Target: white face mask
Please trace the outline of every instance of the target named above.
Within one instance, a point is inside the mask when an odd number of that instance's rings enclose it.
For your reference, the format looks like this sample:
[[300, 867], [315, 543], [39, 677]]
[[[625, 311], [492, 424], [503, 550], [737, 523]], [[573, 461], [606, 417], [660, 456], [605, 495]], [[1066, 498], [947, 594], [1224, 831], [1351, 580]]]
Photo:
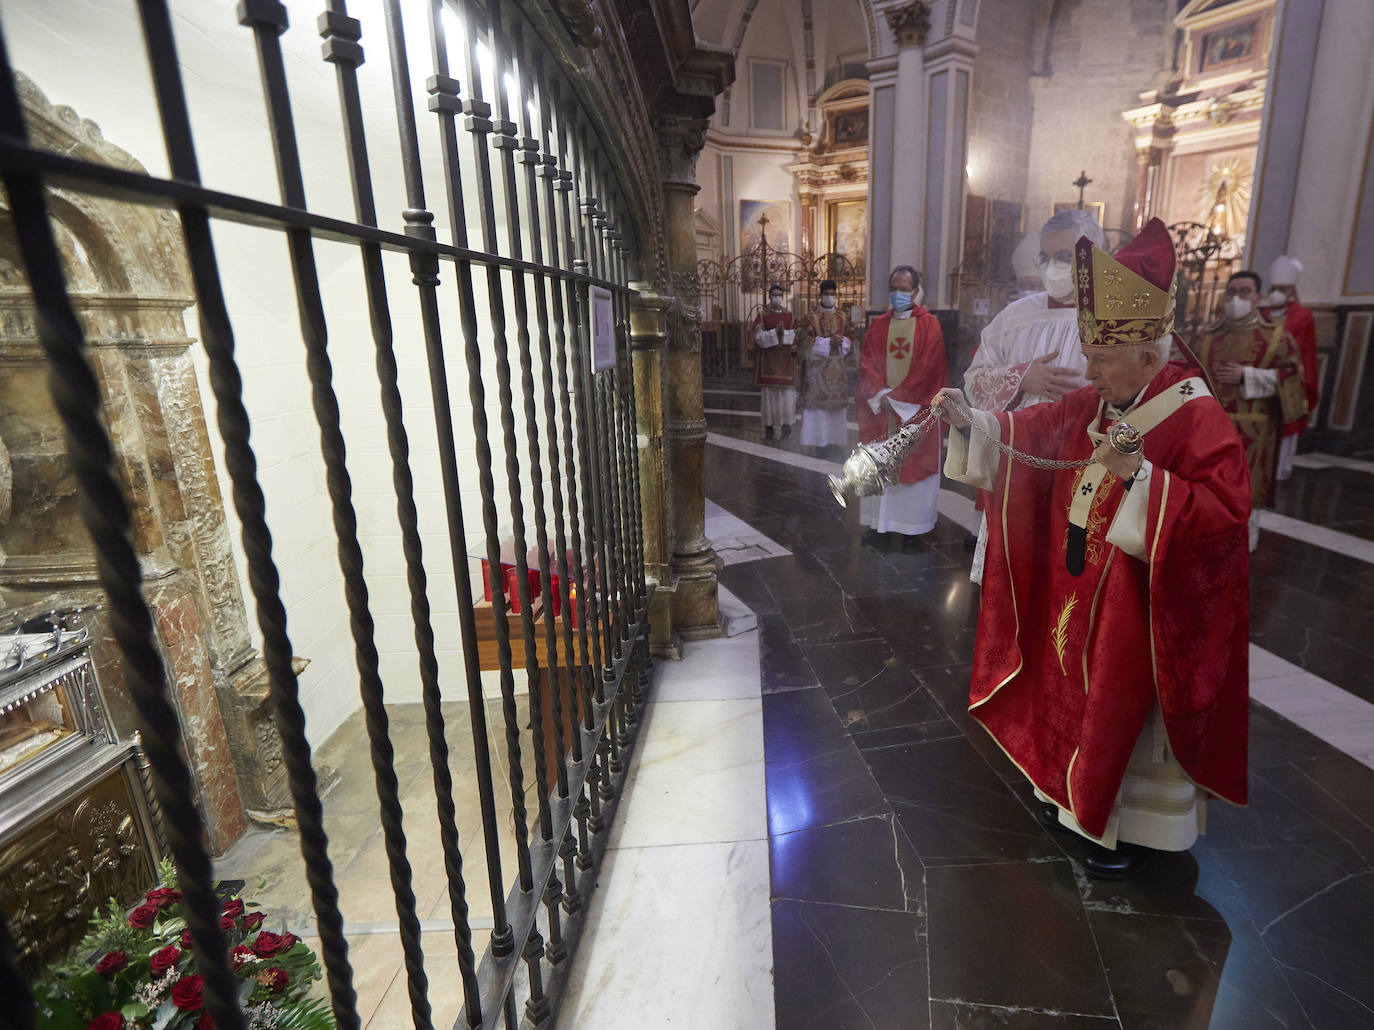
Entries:
[[1270, 291], [1267, 298], [1270, 307], [1280, 309], [1286, 307], [1288, 303], [1288, 296], [1286, 291], [1275, 289]]
[[820, 306], [824, 309], [832, 309], [835, 307], [836, 299], [833, 295], [823, 294], [820, 298]]
[[1074, 286], [1072, 265], [1066, 262], [1052, 261], [1044, 266], [1040, 272], [1042, 282], [1050, 296], [1057, 300], [1062, 300], [1071, 296]]
[[1225, 304], [1225, 313], [1227, 318], [1233, 321], [1240, 321], [1245, 319], [1252, 313], [1254, 305], [1251, 300], [1239, 297], [1230, 297]]
[[782, 297], [774, 297], [770, 299], [770, 307], [774, 310], [781, 310], [783, 306], [783, 301]]

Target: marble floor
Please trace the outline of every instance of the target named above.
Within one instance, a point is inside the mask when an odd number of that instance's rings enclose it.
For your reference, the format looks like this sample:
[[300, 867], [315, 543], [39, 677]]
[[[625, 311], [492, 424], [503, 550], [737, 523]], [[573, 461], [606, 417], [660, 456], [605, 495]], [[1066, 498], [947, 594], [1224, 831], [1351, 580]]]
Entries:
[[776, 1020], [782, 1028], [1301, 1027], [1337, 1030], [1374, 1026], [1374, 679], [1374, 556], [1362, 546], [1374, 541], [1374, 466], [1362, 461], [1305, 459], [1285, 486], [1253, 560], [1250, 806], [1209, 805], [1207, 833], [1189, 853], [1170, 856], [1130, 884], [1106, 884], [1085, 878], [1076, 841], [1039, 827], [1029, 786], [965, 710], [979, 593], [966, 579], [971, 504], [952, 490], [942, 492], [940, 523], [915, 551], [864, 543], [854, 516], [836, 506], [823, 480], [838, 454], [817, 455], [789, 441], [764, 441], [744, 390], [733, 393], [707, 394], [708, 416], [707, 492], [712, 501], [792, 553], [724, 567], [720, 581], [758, 617], [768, 815]]

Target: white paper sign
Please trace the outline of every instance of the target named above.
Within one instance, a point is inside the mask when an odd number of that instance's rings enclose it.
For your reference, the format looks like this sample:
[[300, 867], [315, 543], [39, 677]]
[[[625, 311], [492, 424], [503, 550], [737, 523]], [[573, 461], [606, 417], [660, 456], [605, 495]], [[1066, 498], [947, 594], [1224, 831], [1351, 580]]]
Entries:
[[611, 292], [592, 284], [590, 288], [594, 370], [599, 371], [616, 367], [616, 348], [613, 298]]
[[976, 316], [984, 316], [989, 314], [990, 310], [990, 301], [986, 298], [979, 298], [973, 300], [973, 314]]

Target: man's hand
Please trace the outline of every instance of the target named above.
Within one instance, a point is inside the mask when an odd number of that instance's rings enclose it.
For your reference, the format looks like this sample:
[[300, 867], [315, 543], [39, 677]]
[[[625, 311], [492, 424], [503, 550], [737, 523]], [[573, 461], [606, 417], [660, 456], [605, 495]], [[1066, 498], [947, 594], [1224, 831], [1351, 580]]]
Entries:
[[961, 428], [970, 424], [968, 419], [961, 414], [961, 409], [967, 408], [967, 403], [961, 391], [950, 388], [946, 388], [939, 391], [932, 399], [930, 404], [937, 416], [955, 428]]
[[1122, 454], [1113, 447], [1109, 441], [1103, 440], [1096, 448], [1093, 454], [1093, 459], [1104, 465], [1108, 470], [1119, 478], [1125, 480], [1134, 476], [1143, 463], [1143, 451], [1128, 455]]
[[1244, 381], [1244, 366], [1234, 362], [1224, 362], [1219, 365], [1214, 373], [1215, 380], [1219, 383], [1227, 385], [1238, 385]]
[[1031, 361], [1021, 381], [1020, 388], [1025, 393], [1046, 398], [1052, 401], [1059, 399], [1082, 384], [1082, 379], [1079, 373], [1071, 367], [1052, 365], [1055, 355], [1048, 354]]
[[843, 337], [834, 334], [829, 340], [830, 349], [829, 353], [832, 355], [839, 354], [842, 347]]

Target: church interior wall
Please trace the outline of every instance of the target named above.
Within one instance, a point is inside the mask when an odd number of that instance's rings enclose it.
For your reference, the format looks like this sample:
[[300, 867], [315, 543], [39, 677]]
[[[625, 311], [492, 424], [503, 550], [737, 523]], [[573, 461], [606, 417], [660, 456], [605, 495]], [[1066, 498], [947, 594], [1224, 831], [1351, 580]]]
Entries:
[[[1086, 189], [1085, 200], [1104, 202], [1107, 228], [1130, 226], [1137, 168], [1129, 131], [1120, 114], [1139, 104], [1139, 93], [1161, 84], [1171, 67], [1174, 36], [1172, 5], [1158, 0], [1094, 0], [1090, 3], [1054, 1], [1050, 16], [1043, 73], [1032, 78], [1033, 112], [1026, 203], [1027, 228], [1050, 217], [1053, 204], [1077, 200], [1077, 189], [1071, 185], [1084, 169], [1093, 181]], [[989, 17], [986, 4], [979, 28]]]
[[[311, 661], [300, 680], [311, 742], [324, 740], [360, 702], [319, 442], [284, 239], [265, 231], [217, 221], [212, 227], [236, 345], [294, 652]], [[388, 702], [418, 701], [419, 681], [364, 285], [358, 251], [344, 244], [315, 243], [334, 374]], [[58, 104], [69, 105], [158, 176], [168, 168], [136, 17], [131, 11], [92, 0], [74, 0], [59, 9], [33, 0], [5, 4], [3, 19], [11, 60]], [[173, 11], [202, 177], [207, 186], [276, 202], [279, 198], [251, 31], [238, 25], [232, 7], [206, 4]], [[461, 682], [457, 612], [417, 296], [405, 257], [385, 255], [388, 292], [442, 672], [446, 682]], [[291, 27], [282, 38], [310, 209], [352, 221], [354, 215], [333, 69], [319, 59], [318, 4], [288, 0]], [[405, 201], [388, 62], [382, 52], [358, 68], [377, 207], [382, 225], [399, 232]], [[482, 550], [478, 470], [451, 268], [444, 264], [438, 303], [449, 349], [449, 374], [469, 554]], [[427, 203], [442, 241], [450, 238], [441, 162], [434, 125], [421, 118], [421, 144]], [[222, 494], [232, 496], [202, 350], [193, 346]], [[493, 469], [505, 468], [489, 335], [482, 331]], [[423, 104], [426, 48], [411, 44], [414, 96]], [[380, 1], [349, 5], [368, 31], [384, 22]], [[240, 579], [249, 593], [237, 515], [226, 505]], [[503, 475], [496, 475], [496, 496], [504, 533], [509, 532], [509, 503]], [[424, 39], [423, 9], [404, 8], [411, 41]], [[528, 467], [523, 418], [517, 417], [517, 447], [523, 469]], [[531, 477], [524, 475], [526, 520], [533, 522]], [[199, 338], [194, 308], [187, 313], [187, 335]], [[467, 569], [480, 598], [478, 562]], [[255, 647], [261, 644], [249, 597]], [[546, 484], [551, 468], [544, 440]]]
[[1013, 0], [983, 0], [978, 27], [978, 53], [975, 60], [969, 122], [968, 193], [987, 198], [1024, 203], [1027, 188], [1033, 108], [1030, 85], [1034, 56], [1030, 45], [1042, 4]]

